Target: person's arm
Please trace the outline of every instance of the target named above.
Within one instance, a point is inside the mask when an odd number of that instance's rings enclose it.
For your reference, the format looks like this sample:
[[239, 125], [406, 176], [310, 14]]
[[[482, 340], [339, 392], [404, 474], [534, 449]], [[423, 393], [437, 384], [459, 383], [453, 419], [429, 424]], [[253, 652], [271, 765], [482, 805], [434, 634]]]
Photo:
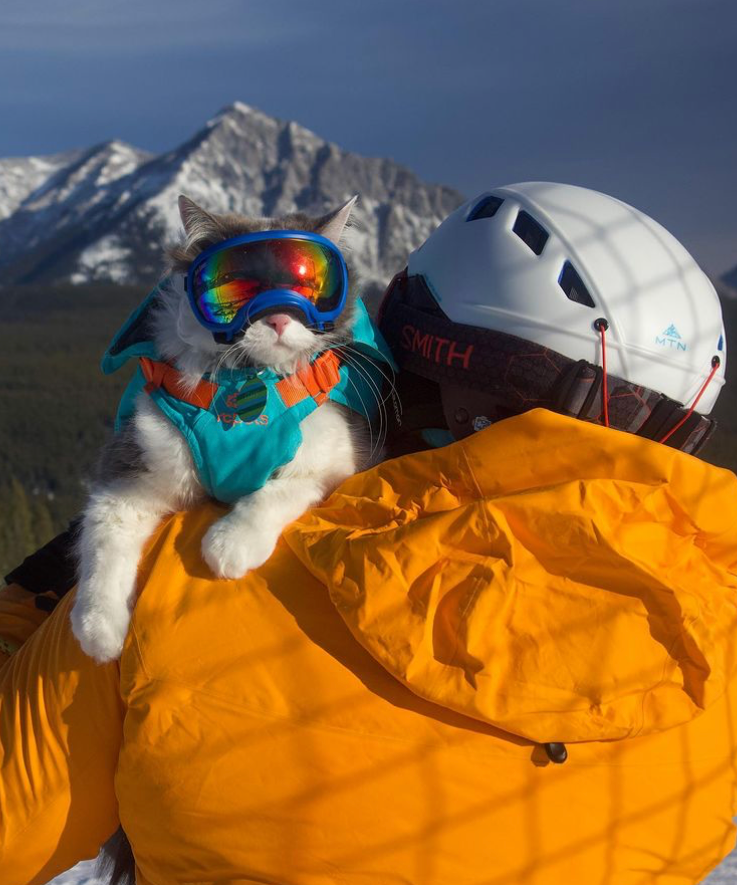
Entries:
[[[44, 590], [27, 569], [22, 577], [24, 584], [10, 586], [0, 593], [0, 637], [19, 646], [0, 670], [0, 881], [5, 885], [41, 885], [81, 860], [97, 856], [99, 847], [119, 826], [114, 781], [121, 743], [124, 708], [120, 696], [120, 677], [117, 663], [100, 666], [84, 654], [70, 630], [69, 613], [74, 593], [65, 593], [50, 615], [33, 600], [49, 598], [53, 607], [55, 593]], [[39, 590], [35, 593], [25, 588], [28, 583]], [[55, 571], [57, 590], [61, 571]]]
[[14, 654], [45, 620], [61, 598], [75, 585], [75, 564], [72, 551], [75, 540], [76, 520], [62, 533], [25, 559], [23, 563], [5, 576], [7, 586], [0, 590], [0, 667]]
[[49, 614], [36, 605], [37, 596], [29, 592], [19, 585], [13, 584], [0, 589], [0, 669], [43, 622]]

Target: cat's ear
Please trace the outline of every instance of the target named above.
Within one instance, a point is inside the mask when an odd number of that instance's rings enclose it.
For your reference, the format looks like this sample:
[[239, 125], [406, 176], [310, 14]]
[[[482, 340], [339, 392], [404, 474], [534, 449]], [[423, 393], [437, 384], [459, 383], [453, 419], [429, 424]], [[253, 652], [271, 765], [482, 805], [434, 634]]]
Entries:
[[200, 240], [210, 240], [218, 237], [220, 229], [217, 219], [186, 196], [180, 195], [178, 199], [178, 206], [183, 226], [189, 242], [193, 243]]
[[338, 245], [343, 234], [351, 214], [353, 208], [358, 198], [358, 194], [349, 199], [344, 205], [319, 219], [316, 228], [316, 233], [320, 234]]

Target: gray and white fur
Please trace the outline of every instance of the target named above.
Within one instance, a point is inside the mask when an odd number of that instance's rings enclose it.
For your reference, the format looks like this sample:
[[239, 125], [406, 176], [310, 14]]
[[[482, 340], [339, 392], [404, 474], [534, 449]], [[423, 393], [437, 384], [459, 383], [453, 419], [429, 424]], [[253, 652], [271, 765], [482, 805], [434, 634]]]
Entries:
[[[101, 663], [120, 657], [135, 597], [137, 567], [145, 542], [166, 514], [190, 508], [205, 498], [189, 449], [180, 433], [162, 414], [146, 393], [140, 394], [133, 418], [103, 451], [97, 477], [84, 510], [78, 546], [79, 580], [71, 616], [72, 630], [86, 653]], [[202, 555], [216, 578], [239, 578], [268, 560], [284, 527], [329, 494], [340, 482], [365, 464], [369, 447], [367, 424], [336, 404], [327, 401], [301, 423], [303, 439], [293, 460], [278, 470], [262, 488], [236, 502], [229, 513], [213, 524], [202, 539]], [[317, 351], [339, 346], [350, 362], [350, 331], [354, 301], [350, 299], [333, 331], [322, 335], [310, 330], [294, 315], [272, 313], [251, 324], [242, 338], [227, 346], [219, 345], [194, 316], [182, 286], [164, 282], [159, 308], [153, 317], [152, 330], [159, 354], [182, 373], [184, 381], [194, 388], [205, 373], [245, 365], [270, 368], [282, 375], [291, 374]], [[243, 233], [274, 229], [312, 230], [339, 244], [356, 198], [319, 220], [300, 214], [274, 219], [253, 220], [236, 215], [214, 216], [185, 197], [179, 197], [179, 207], [186, 237], [183, 243], [170, 251], [170, 280], [180, 278], [196, 255], [208, 246]]]

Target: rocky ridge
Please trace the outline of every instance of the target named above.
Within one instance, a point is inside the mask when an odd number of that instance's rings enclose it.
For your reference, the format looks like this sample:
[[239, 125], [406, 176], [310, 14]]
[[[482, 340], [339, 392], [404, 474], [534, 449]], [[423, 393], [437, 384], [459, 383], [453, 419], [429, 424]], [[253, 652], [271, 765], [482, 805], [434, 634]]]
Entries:
[[353, 259], [364, 283], [383, 285], [438, 223], [464, 199], [449, 187], [425, 183], [409, 170], [388, 159], [363, 157], [346, 151], [293, 122], [280, 121], [240, 102], [225, 108], [181, 146], [157, 156], [119, 141], [112, 141], [84, 150], [51, 156], [0, 160], [0, 264], [4, 284], [51, 281], [80, 283], [102, 281], [148, 285], [162, 271], [162, 245], [180, 235], [176, 196], [183, 192], [215, 213], [232, 211], [265, 218], [297, 210], [319, 214], [341, 204], [354, 193], [360, 194], [352, 240]]

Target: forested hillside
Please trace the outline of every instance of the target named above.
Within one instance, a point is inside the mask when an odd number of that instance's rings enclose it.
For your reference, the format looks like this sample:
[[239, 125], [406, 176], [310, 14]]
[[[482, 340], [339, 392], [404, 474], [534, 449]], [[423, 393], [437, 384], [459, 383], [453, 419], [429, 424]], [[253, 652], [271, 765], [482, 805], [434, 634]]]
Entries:
[[64, 527], [84, 499], [84, 482], [114, 417], [116, 404], [130, 372], [122, 369], [118, 376], [104, 377], [99, 369], [100, 358], [113, 333], [140, 300], [145, 291], [109, 285], [29, 288], [0, 292], [4, 318], [0, 326], [0, 526], [0, 575], [18, 563], [26, 553]]
[[[111, 377], [102, 376], [98, 363], [113, 333], [144, 296], [146, 290], [98, 284], [93, 286], [29, 287], [0, 291], [4, 319], [0, 325], [0, 566], [3, 575], [33, 549], [53, 536], [78, 510], [85, 496], [84, 482], [114, 418], [117, 401], [132, 369], [128, 368]], [[715, 413], [721, 426], [704, 457], [718, 464], [737, 470], [737, 383], [727, 384]], [[737, 300], [724, 300], [730, 352], [737, 359]], [[737, 374], [728, 367], [728, 377]]]

